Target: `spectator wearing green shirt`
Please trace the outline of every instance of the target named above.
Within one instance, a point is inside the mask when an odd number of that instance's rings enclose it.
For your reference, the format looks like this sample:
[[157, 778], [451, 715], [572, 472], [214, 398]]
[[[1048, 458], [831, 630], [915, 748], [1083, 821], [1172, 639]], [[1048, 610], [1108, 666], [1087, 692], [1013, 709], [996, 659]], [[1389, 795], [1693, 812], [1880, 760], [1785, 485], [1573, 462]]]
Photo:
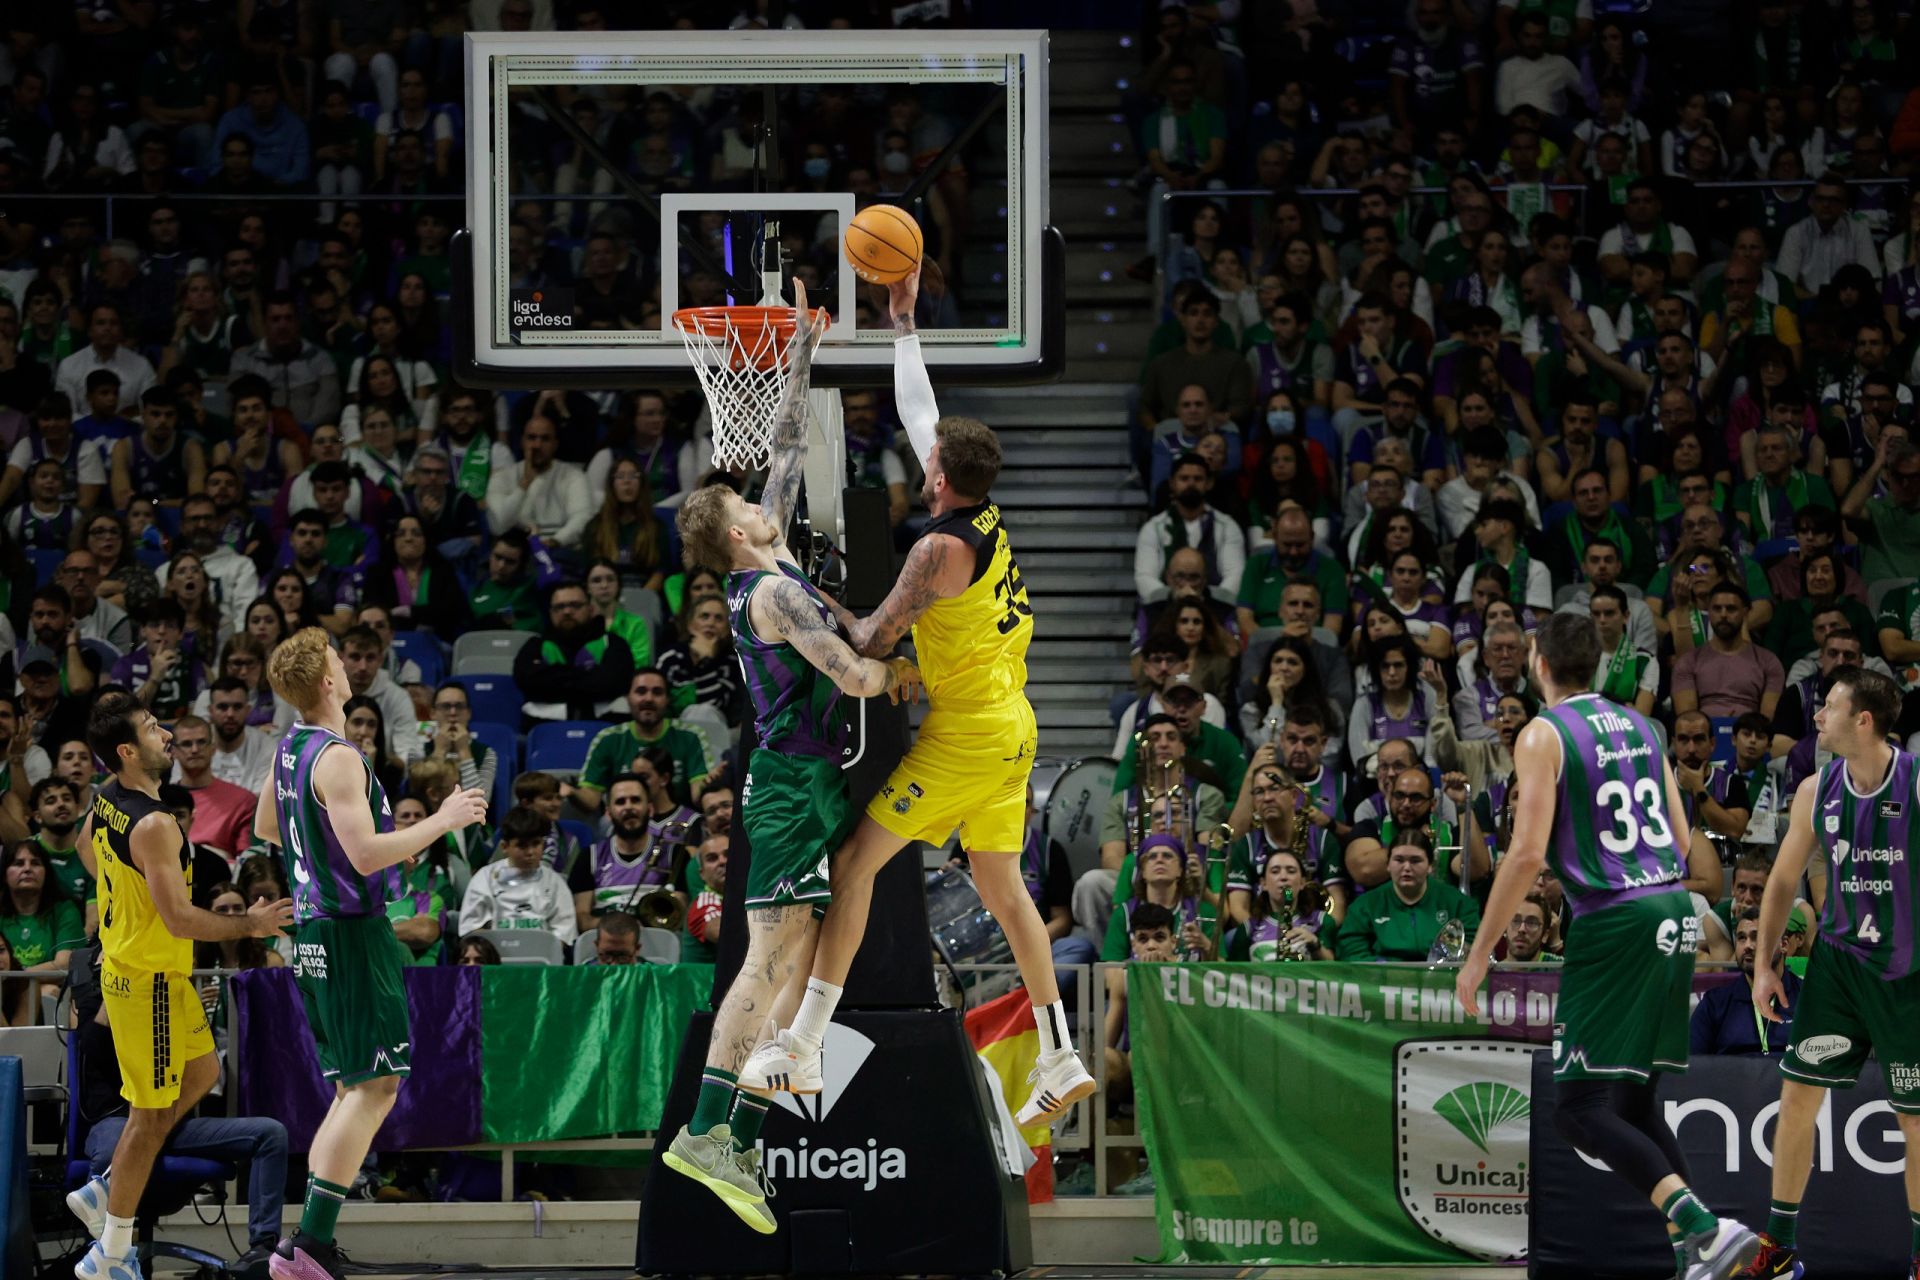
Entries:
[[0, 882], [0, 936], [4, 936], [12, 950], [19, 969], [32, 972], [65, 973], [72, 949], [86, 944], [81, 908], [67, 898], [54, 881], [47, 855], [31, 840], [14, 844]]
[[1220, 185], [1227, 160], [1228, 121], [1219, 107], [1198, 97], [1199, 72], [1192, 62], [1182, 59], [1169, 63], [1162, 83], [1166, 94], [1164, 106], [1147, 118], [1142, 131], [1142, 146], [1155, 179], [1155, 191], [1149, 198], [1149, 252], [1164, 253], [1164, 204], [1159, 191], [1190, 191]]
[[622, 597], [623, 585], [619, 570], [612, 560], [603, 557], [593, 560], [586, 575], [585, 582], [591, 606], [605, 623], [607, 632], [626, 641], [636, 668], [652, 665], [654, 651], [651, 627], [645, 618], [626, 609]]
[[1338, 639], [1348, 611], [1350, 599], [1346, 573], [1336, 559], [1314, 548], [1311, 515], [1297, 503], [1287, 502], [1282, 504], [1273, 519], [1273, 546], [1267, 551], [1249, 558], [1241, 575], [1237, 599], [1238, 634], [1250, 638], [1259, 628], [1282, 626], [1280, 604], [1288, 584], [1302, 581], [1315, 583], [1319, 591], [1323, 610], [1321, 625]]
[[1169, 831], [1148, 836], [1142, 843], [1132, 879], [1121, 881], [1102, 947], [1101, 960], [1111, 962], [1128, 959], [1132, 916], [1136, 908], [1152, 903], [1169, 911], [1174, 917], [1177, 958], [1190, 961], [1216, 960], [1213, 935], [1220, 896], [1207, 884], [1208, 870], [1201, 850], [1184, 845], [1181, 837]]
[[1548, 938], [1550, 914], [1546, 900], [1537, 894], [1530, 894], [1517, 909], [1505, 933], [1506, 950], [1504, 962], [1512, 964], [1560, 964], [1564, 958], [1544, 949]]
[[[1867, 581], [1920, 578], [1920, 448], [1903, 437], [1898, 439], [1882, 433], [1872, 464], [1849, 489], [1840, 513], [1852, 523], [1862, 548], [1862, 571]], [[1887, 496], [1875, 497], [1876, 488], [1884, 478]]]
[[[703, 732], [680, 724], [666, 716], [672, 696], [665, 676], [655, 666], [637, 669], [629, 685], [628, 704], [633, 720], [604, 729], [590, 742], [586, 761], [576, 785], [563, 785], [563, 794], [586, 813], [598, 813], [613, 776], [638, 771], [635, 761], [645, 749], [658, 746], [666, 751], [673, 763], [673, 775], [669, 781], [674, 799], [683, 804], [701, 781], [709, 777], [708, 746]], [[722, 760], [711, 772], [717, 774], [726, 766]]]
[[[443, 840], [425, 851], [421, 857], [401, 867], [401, 893], [387, 903], [386, 914], [393, 928], [393, 935], [403, 952], [402, 963], [409, 966], [437, 965], [440, 961], [441, 918], [450, 900], [459, 900], [451, 887], [446, 844]], [[393, 804], [394, 830], [404, 830], [429, 816], [425, 801], [418, 796], [407, 796]]]
[[494, 538], [489, 557], [487, 576], [471, 592], [469, 600], [475, 628], [513, 629], [538, 632], [544, 620], [529, 571], [530, 551], [527, 536], [522, 529], [510, 529]]
[[[1204, 764], [1210, 781], [1216, 781], [1223, 794], [1237, 794], [1246, 768], [1246, 758], [1238, 738], [1228, 731], [1206, 722], [1206, 698], [1189, 673], [1182, 672], [1171, 676], [1159, 697], [1181, 737], [1183, 757]], [[1118, 793], [1134, 783], [1136, 764], [1135, 753], [1127, 752], [1119, 764], [1113, 789]], [[1141, 725], [1142, 730], [1150, 728], [1162, 717], [1150, 716]]]
[[1736, 488], [1734, 510], [1752, 544], [1771, 562], [1778, 551], [1768, 551], [1767, 543], [1788, 540], [1799, 512], [1815, 506], [1833, 509], [1838, 506], [1825, 478], [1799, 467], [1799, 423], [1806, 409], [1798, 396], [1790, 393], [1778, 396], [1768, 408], [1768, 418], [1754, 432], [1755, 475]]
[[97, 930], [97, 890], [95, 878], [86, 868], [76, 849], [76, 831], [80, 819], [79, 792], [69, 780], [49, 775], [34, 785], [29, 799], [36, 829], [31, 841], [47, 859], [52, 883], [70, 902], [81, 906], [85, 933], [91, 937]]
[[1388, 882], [1357, 897], [1348, 909], [1337, 938], [1337, 957], [1344, 961], [1426, 961], [1446, 925], [1458, 920], [1471, 940], [1480, 924], [1479, 908], [1472, 898], [1448, 883], [1433, 878], [1433, 853], [1422, 845], [1402, 841], [1388, 853]]
[[168, 47], [154, 51], [142, 66], [137, 84], [137, 104], [140, 120], [173, 132], [173, 158], [184, 167], [198, 167], [210, 164], [214, 126], [218, 118], [224, 81], [211, 55], [206, 51], [200, 16], [183, 6], [171, 17], [172, 40]]
[[1882, 599], [1875, 626], [1882, 655], [1905, 690], [1920, 688], [1920, 581], [1910, 581], [1902, 588], [1888, 592]]

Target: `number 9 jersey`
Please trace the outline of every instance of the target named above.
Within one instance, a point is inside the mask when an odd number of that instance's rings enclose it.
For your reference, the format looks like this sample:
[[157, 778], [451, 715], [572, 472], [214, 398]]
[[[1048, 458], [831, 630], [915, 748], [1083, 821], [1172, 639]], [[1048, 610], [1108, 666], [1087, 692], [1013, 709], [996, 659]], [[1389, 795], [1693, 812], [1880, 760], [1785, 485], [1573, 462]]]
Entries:
[[918, 665], [931, 707], [953, 710], [977, 710], [1001, 705], [1023, 696], [1027, 677], [1025, 657], [1033, 635], [1032, 612], [997, 504], [989, 502], [945, 513], [927, 524], [924, 535], [945, 534], [959, 539], [974, 551], [975, 563], [968, 587], [958, 596], [935, 601], [921, 615], [912, 630]]

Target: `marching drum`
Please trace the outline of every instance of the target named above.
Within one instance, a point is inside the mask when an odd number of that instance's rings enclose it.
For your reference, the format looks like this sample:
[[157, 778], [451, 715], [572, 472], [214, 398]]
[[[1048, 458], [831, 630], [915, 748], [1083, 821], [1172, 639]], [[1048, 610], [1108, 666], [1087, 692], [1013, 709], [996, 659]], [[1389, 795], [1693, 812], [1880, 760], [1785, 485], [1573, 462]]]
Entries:
[[1059, 843], [1066, 852], [1074, 881], [1100, 864], [1099, 826], [1106, 806], [1111, 796], [1118, 765], [1108, 757], [1085, 757], [1070, 763], [1052, 783], [1042, 805], [1043, 829], [1048, 839]]

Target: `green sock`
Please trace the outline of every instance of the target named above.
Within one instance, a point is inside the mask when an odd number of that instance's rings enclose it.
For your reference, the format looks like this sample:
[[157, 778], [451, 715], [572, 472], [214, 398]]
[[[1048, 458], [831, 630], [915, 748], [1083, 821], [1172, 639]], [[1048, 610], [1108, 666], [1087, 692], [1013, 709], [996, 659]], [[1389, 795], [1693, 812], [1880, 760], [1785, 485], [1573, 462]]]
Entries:
[[1687, 1249], [1684, 1236], [1680, 1234], [1677, 1228], [1670, 1223], [1668, 1228], [1670, 1243], [1676, 1262], [1676, 1274], [1681, 1276], [1685, 1275], [1687, 1260]]
[[1765, 1233], [1776, 1245], [1787, 1248], [1793, 1248], [1796, 1242], [1798, 1202], [1772, 1200], [1770, 1206]]
[[753, 1147], [758, 1137], [772, 1101], [770, 1097], [762, 1097], [741, 1090], [735, 1096], [730, 1118], [731, 1129], [736, 1142], [744, 1150]]
[[1910, 1239], [1911, 1251], [1915, 1259], [1920, 1259], [1920, 1211], [1910, 1211]]
[[726, 1122], [736, 1088], [737, 1076], [733, 1073], [709, 1066], [704, 1068], [694, 1113], [688, 1127], [690, 1133], [696, 1136], [704, 1135], [716, 1126]]
[[1690, 1237], [1711, 1232], [1717, 1227], [1718, 1219], [1685, 1186], [1673, 1193], [1661, 1206], [1663, 1214], [1677, 1227], [1684, 1236]]
[[320, 1243], [329, 1243], [333, 1241], [340, 1209], [349, 1188], [315, 1177], [309, 1179], [299, 1230], [308, 1237]]

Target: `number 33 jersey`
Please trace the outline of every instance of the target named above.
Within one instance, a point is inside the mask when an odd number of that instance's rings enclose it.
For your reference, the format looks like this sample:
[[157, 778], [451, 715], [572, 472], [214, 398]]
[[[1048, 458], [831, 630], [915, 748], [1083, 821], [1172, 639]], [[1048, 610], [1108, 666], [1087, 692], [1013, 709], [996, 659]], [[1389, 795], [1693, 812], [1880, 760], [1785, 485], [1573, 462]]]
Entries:
[[1634, 710], [1590, 693], [1568, 698], [1539, 715], [1558, 734], [1562, 755], [1554, 824], [1547, 854], [1548, 864], [1562, 883], [1569, 906], [1578, 915], [1638, 897], [1676, 890], [1683, 880], [1686, 850], [1679, 845], [1668, 809], [1664, 761], [1654, 729]]
[[990, 502], [953, 511], [928, 522], [926, 535], [946, 534], [961, 540], [975, 555], [969, 585], [959, 596], [937, 600], [924, 611], [912, 629], [918, 665], [932, 707], [959, 710], [997, 706], [1023, 694], [1027, 678], [1025, 658], [1033, 633], [1032, 609], [997, 504]]
[[1920, 891], [1920, 863], [1914, 856], [1914, 809], [1920, 798], [1916, 791], [1916, 756], [1894, 747], [1886, 778], [1872, 794], [1862, 796], [1851, 784], [1844, 759], [1836, 758], [1821, 769], [1813, 816], [1814, 834], [1830, 866], [1827, 897], [1819, 926], [1819, 939], [1853, 956], [1888, 981], [1903, 978], [1915, 972], [1916, 935], [1920, 930], [1913, 911]]

